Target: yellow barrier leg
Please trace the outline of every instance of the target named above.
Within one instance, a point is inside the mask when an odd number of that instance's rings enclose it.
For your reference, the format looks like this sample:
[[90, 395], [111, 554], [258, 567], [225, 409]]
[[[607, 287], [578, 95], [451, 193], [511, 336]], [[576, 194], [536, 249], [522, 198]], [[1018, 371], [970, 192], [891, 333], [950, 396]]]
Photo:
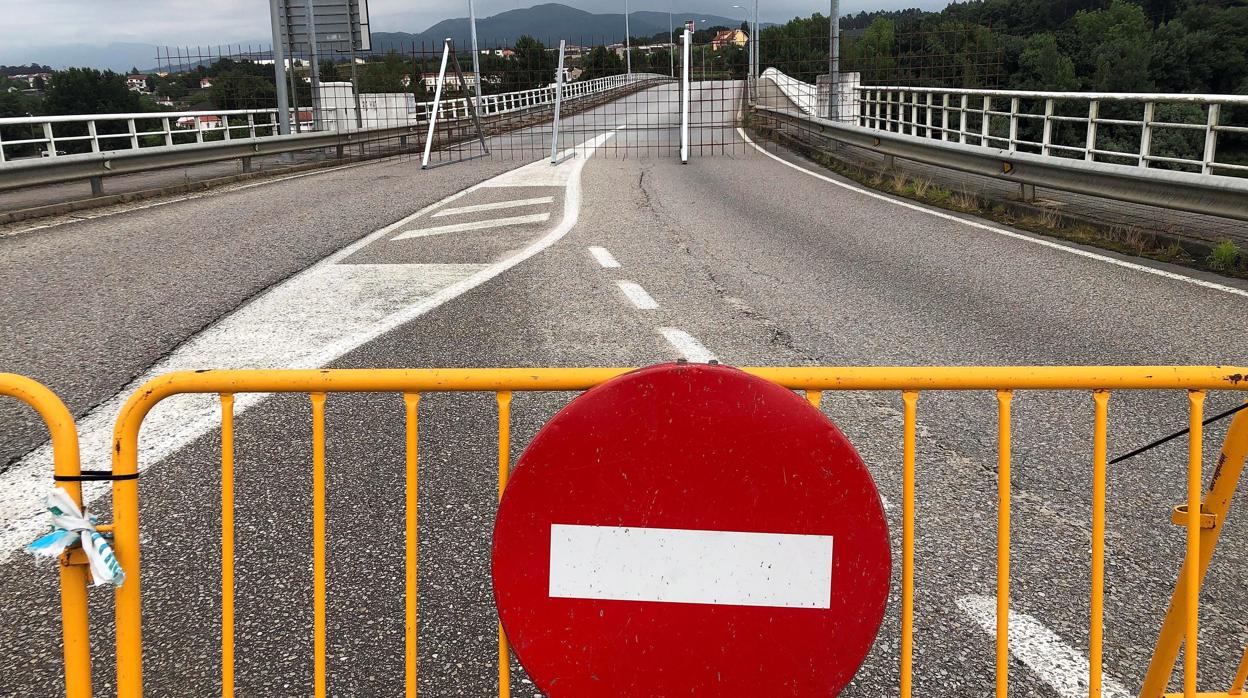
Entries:
[[417, 649], [418, 553], [418, 415], [419, 393], [404, 393], [406, 420], [406, 524], [405, 571], [406, 585], [405, 608], [405, 695], [409, 698], [415, 698], [417, 694], [418, 656]]
[[[1248, 454], [1248, 409], [1235, 415], [1228, 430], [1209, 488], [1201, 508], [1201, 514], [1212, 517], [1212, 527], [1201, 528], [1199, 536], [1199, 567], [1197, 579], [1202, 579], [1208, 568], [1225, 521]], [[1166, 614], [1140, 694], [1140, 698], [1161, 698], [1168, 686], [1183, 638], [1186, 624], [1185, 606], [1188, 595], [1188, 581], [1185, 575], [1180, 576]], [[1183, 570], [1189, 570], [1185, 559]]]
[[1240, 663], [1236, 676], [1227, 695], [1242, 695], [1245, 683], [1248, 678], [1248, 648], [1246, 648]]
[[[499, 436], [498, 445], [498, 495], [500, 502], [509, 477], [510, 429], [510, 409], [512, 397], [511, 391], [501, 391], [496, 393], [499, 420], [498, 425]], [[498, 646], [499, 698], [510, 698], [510, 652], [507, 638], [500, 621], [498, 625]]]

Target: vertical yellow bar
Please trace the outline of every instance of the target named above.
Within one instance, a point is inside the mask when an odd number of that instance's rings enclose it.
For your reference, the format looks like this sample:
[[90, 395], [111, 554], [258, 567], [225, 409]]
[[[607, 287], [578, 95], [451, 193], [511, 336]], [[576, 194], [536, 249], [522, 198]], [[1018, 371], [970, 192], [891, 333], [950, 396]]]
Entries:
[[1183, 684], [1185, 698], [1192, 698], [1196, 695], [1199, 598], [1201, 580], [1200, 557], [1200, 518], [1203, 489], [1202, 466], [1203, 412], [1204, 391], [1193, 390], [1188, 392], [1189, 400], [1189, 424], [1187, 522], [1187, 549], [1184, 573], [1186, 584], [1184, 668]]
[[222, 698], [231, 698], [234, 694], [234, 586], [234, 534], [234, 424], [233, 419], [234, 395], [222, 393], [220, 397], [221, 407], [221, 456], [222, 466], [221, 479], [222, 485], [221, 506], [222, 528], [221, 564], [222, 586], [222, 628], [221, 642], [222, 664]]
[[314, 637], [314, 697], [326, 698], [326, 570], [325, 547], [325, 393], [311, 393], [313, 425], [313, 569]]
[[[114, 552], [126, 575], [123, 585], [115, 590], [116, 646], [116, 677], [118, 698], [141, 698], [143, 694], [143, 667], [141, 613], [141, 569], [140, 565], [138, 479], [114, 480], [112, 487], [114, 530]], [[135, 475], [138, 471], [138, 434], [142, 418], [127, 418], [124, 414], [120, 419], [114, 436], [113, 475]]]
[[406, 550], [405, 643], [405, 689], [407, 698], [414, 698], [417, 694], [417, 659], [418, 545], [418, 427], [417, 418], [420, 393], [404, 393], [406, 417]]
[[820, 408], [822, 396], [822, 391], [818, 390], [806, 390], [805, 395], [808, 402], [817, 409]]
[[1106, 489], [1107, 431], [1109, 391], [1098, 390], [1093, 393], [1094, 405], [1094, 430], [1092, 500], [1090, 632], [1089, 657], [1090, 664], [1089, 677], [1089, 698], [1100, 698], [1102, 693], [1104, 572]]
[[[88, 601], [88, 566], [67, 564], [68, 553], [62, 555], [59, 568], [61, 600], [63, 649], [67, 698], [90, 698], [92, 694]], [[77, 476], [81, 475], [79, 449], [73, 421], [66, 412], [64, 422], [56, 426], [49, 420], [53, 444], [54, 475]], [[63, 481], [56, 484], [65, 491], [78, 506], [82, 509], [81, 486], [78, 481]]]
[[918, 391], [903, 391], [904, 416], [903, 439], [903, 561], [902, 580], [900, 698], [910, 698], [912, 693], [913, 625], [915, 517], [915, 469], [916, 431]]
[[1246, 647], [1235, 677], [1227, 695], [1242, 695], [1245, 684], [1248, 679], [1248, 647]]
[[1012, 391], [998, 390], [997, 394], [999, 426], [998, 453], [998, 559], [997, 582], [996, 637], [996, 698], [1008, 698], [1008, 653], [1010, 552], [1011, 454], [1011, 411]]
[[[512, 395], [511, 391], [501, 391], [496, 393], [498, 408], [498, 496], [501, 501], [509, 476], [510, 428], [510, 410]], [[499, 698], [510, 698], [510, 670], [508, 642], [500, 621], [498, 625], [498, 635], [499, 657], [498, 661], [499, 683]]]

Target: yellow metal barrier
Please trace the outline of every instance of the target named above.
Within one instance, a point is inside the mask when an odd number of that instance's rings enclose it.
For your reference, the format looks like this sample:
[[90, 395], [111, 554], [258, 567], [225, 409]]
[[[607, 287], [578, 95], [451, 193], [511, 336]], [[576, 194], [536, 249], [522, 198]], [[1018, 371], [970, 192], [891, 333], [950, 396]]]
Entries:
[[[88, 698], [91, 694], [91, 666], [87, 604], [88, 568], [80, 549], [65, 552], [60, 561], [60, 577], [66, 693], [69, 698]], [[8, 373], [0, 373], [0, 395], [15, 398], [27, 404], [38, 413], [48, 427], [53, 455], [54, 476], [75, 477], [80, 475], [79, 445], [73, 417], [60, 399], [46, 387], [30, 378]], [[75, 480], [58, 483], [81, 509], [81, 484]]]
[[[922, 391], [995, 391], [998, 411], [998, 535], [996, 690], [1002, 698], [1008, 691], [1011, 405], [1015, 390], [1085, 390], [1091, 393], [1094, 419], [1089, 696], [1099, 696], [1102, 676], [1107, 425], [1111, 390], [1187, 390], [1189, 397], [1188, 491], [1186, 508], [1175, 515], [1186, 528], [1186, 560], [1142, 693], [1143, 698], [1158, 698], [1167, 687], [1179, 646], [1186, 640], [1182, 696], [1195, 697], [1199, 589], [1248, 451], [1248, 412], [1240, 412], [1231, 424], [1208, 497], [1202, 503], [1202, 403], [1207, 390], [1248, 390], [1248, 369], [1224, 367], [1045, 367], [831, 368], [745, 368], [750, 373], [805, 394], [818, 407], [822, 391], [899, 391], [903, 401], [903, 496], [900, 696], [911, 697], [914, 614], [915, 464], [917, 405]], [[330, 392], [393, 392], [403, 394], [406, 419], [406, 531], [405, 684], [408, 696], [416, 694], [417, 462], [417, 410], [421, 394], [428, 392], [486, 391], [496, 393], [498, 412], [498, 480], [500, 497], [510, 473], [510, 400], [514, 391], [574, 391], [588, 389], [631, 369], [615, 368], [563, 369], [296, 370], [282, 371], [218, 371], [174, 373], [153, 380], [131, 396], [121, 412], [113, 435], [113, 476], [137, 474], [138, 434], [145, 415], [164, 398], [181, 393], [219, 393], [222, 411], [223, 554], [222, 631], [223, 695], [233, 696], [233, 505], [233, 396], [238, 393], [309, 393], [313, 410], [314, 687], [317, 698], [326, 695], [325, 612], [324, 404]], [[115, 553], [127, 573], [126, 583], [116, 591], [116, 662], [118, 695], [136, 698], [142, 694], [138, 481], [124, 478], [113, 482]], [[509, 645], [499, 626], [499, 695], [510, 696]], [[1248, 653], [1227, 691], [1199, 696], [1239, 696], [1248, 670]], [[73, 663], [67, 648], [67, 670], [89, 687], [89, 664]]]

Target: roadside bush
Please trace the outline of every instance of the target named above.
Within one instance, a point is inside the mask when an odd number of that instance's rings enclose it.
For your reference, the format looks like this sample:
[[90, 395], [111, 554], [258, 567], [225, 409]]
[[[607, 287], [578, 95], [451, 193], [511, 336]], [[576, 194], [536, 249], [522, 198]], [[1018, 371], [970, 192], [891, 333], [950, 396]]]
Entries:
[[1212, 269], [1219, 271], [1229, 271], [1237, 266], [1242, 254], [1238, 244], [1228, 239], [1224, 239], [1217, 244], [1206, 259], [1206, 264]]

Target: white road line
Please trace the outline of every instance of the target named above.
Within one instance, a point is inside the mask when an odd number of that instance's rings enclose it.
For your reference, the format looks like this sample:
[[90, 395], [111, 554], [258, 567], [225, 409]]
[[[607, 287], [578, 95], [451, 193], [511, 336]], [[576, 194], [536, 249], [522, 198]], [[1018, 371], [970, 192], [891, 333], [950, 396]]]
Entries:
[[[113, 425], [125, 399], [154, 377], [176, 370], [215, 368], [315, 368], [325, 366], [361, 345], [378, 338], [506, 272], [561, 240], [578, 222], [581, 204], [581, 171], [593, 150], [615, 134], [612, 130], [580, 145], [588, 155], [553, 167], [545, 159], [509, 172], [507, 180], [526, 187], [525, 172], [544, 182], [553, 170], [567, 170], [562, 178], [566, 184], [562, 220], [544, 236], [510, 256], [489, 265], [356, 265], [339, 263], [367, 245], [385, 237], [419, 217], [492, 183], [482, 182], [431, 205], [348, 246], [252, 300], [184, 344], [114, 396], [78, 421], [83, 470], [108, 470], [111, 462], [110, 446]], [[0, 474], [0, 565], [46, 529], [48, 518], [42, 502], [51, 483], [51, 448], [46, 442]], [[155, 407], [144, 421], [139, 457], [142, 471], [219, 426], [219, 405], [208, 395], [170, 397]], [[234, 406], [238, 415], [267, 397], [255, 393], [238, 395]], [[83, 494], [87, 504], [106, 493], [109, 487], [84, 483]]]
[[551, 524], [548, 593], [550, 597], [785, 608], [829, 609], [832, 583], [833, 536], [660, 528]]
[[540, 197], [471, 205], [446, 209], [435, 213], [431, 217], [440, 217], [485, 211], [519, 207], [553, 203], [553, 196]]
[[693, 337], [685, 331], [676, 328], [662, 327], [658, 329], [663, 336], [683, 357], [692, 362], [705, 363], [716, 359], [716, 356], [707, 349]]
[[1248, 297], [1248, 290], [1184, 275], [1080, 249], [1056, 242], [1033, 237], [991, 225], [934, 210], [839, 181], [786, 160], [760, 147], [750, 139], [743, 129], [737, 128], [740, 135], [759, 152], [786, 166], [842, 188], [902, 207], [1004, 236], [1114, 265], [1243, 297]]
[[653, 310], [659, 308], [658, 304], [647, 292], [643, 287], [633, 282], [620, 280], [616, 284], [632, 304], [639, 310]]
[[494, 219], [411, 230], [401, 233], [391, 239], [395, 241], [405, 239], [432, 236], [458, 232], [481, 230], [544, 222], [550, 218], [550, 212], [543, 213]]
[[[1033, 617], [1011, 610], [1009, 614], [1009, 652], [1052, 688], [1061, 698], [1084, 698], [1088, 695], [1090, 663], [1088, 659]], [[970, 595], [957, 599], [957, 606], [975, 621], [987, 634], [996, 639], [996, 601], [992, 596]], [[1105, 673], [1102, 682], [1103, 698], [1129, 698], [1133, 695], [1117, 680]]]
[[604, 268], [619, 268], [621, 265], [612, 255], [609, 251], [602, 247], [593, 246], [588, 248], [591, 254], [600, 265]]

